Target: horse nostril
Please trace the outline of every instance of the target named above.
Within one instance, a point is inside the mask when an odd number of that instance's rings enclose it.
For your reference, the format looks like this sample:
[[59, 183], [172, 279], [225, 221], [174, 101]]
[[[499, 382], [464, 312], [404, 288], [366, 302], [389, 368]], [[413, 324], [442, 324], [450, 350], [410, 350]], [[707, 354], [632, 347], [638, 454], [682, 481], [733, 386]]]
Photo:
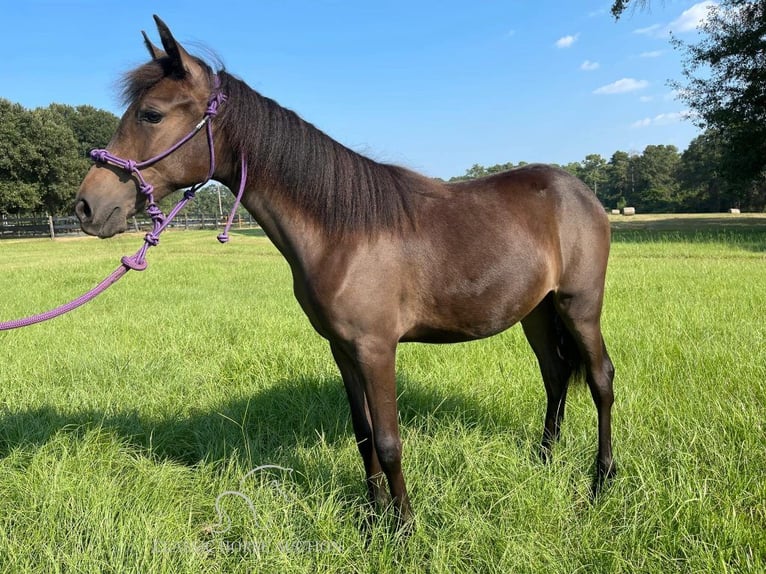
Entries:
[[92, 211], [88, 202], [84, 199], [80, 199], [77, 203], [75, 207], [75, 212], [77, 216], [81, 222], [86, 222], [91, 220], [92, 216]]

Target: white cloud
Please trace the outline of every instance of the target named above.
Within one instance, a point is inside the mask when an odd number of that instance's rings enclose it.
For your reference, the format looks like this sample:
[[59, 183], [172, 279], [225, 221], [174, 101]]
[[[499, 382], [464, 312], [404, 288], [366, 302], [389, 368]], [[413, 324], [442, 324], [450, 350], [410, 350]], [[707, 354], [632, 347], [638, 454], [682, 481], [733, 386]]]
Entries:
[[579, 32], [578, 34], [570, 35], [565, 36], [559, 39], [555, 43], [556, 48], [568, 48], [572, 46], [577, 40], [579, 36]]
[[679, 112], [664, 113], [651, 117], [647, 117], [632, 123], [630, 128], [637, 128], [635, 129], [645, 128], [651, 126], [662, 126], [677, 123], [690, 117], [690, 112], [687, 110], [683, 110]]
[[667, 26], [668, 31], [679, 33], [687, 32], [695, 30], [701, 26], [707, 18], [710, 7], [717, 5], [717, 3], [711, 0], [705, 0], [692, 6], [688, 9], [683, 11], [681, 15]]
[[655, 24], [644, 28], [636, 29], [632, 32], [640, 35], [653, 35], [662, 28], [662, 24]]
[[663, 52], [662, 50], [656, 50], [652, 51], [642, 52], [640, 55], [641, 58], [655, 58], [660, 56], [664, 53]]
[[599, 68], [601, 65], [597, 62], [593, 62], [589, 60], [586, 60], [581, 64], [580, 69], [584, 71], [593, 71]]
[[668, 24], [662, 24], [658, 23], [647, 27], [637, 29], [633, 31], [636, 34], [645, 35], [655, 37], [665, 37], [671, 33], [684, 33], [693, 31], [697, 29], [704, 23], [708, 16], [710, 8], [718, 4], [713, 0], [704, 0], [683, 11], [680, 16]]
[[593, 91], [594, 94], [601, 95], [621, 94], [639, 90], [646, 88], [649, 84], [649, 82], [645, 80], [637, 80], [633, 78], [624, 78], [600, 87]]

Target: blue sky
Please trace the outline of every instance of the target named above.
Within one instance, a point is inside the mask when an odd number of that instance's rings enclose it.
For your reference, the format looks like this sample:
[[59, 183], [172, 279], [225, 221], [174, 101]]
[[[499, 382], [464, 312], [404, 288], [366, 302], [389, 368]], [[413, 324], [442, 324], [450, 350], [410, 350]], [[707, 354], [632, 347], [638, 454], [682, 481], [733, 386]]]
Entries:
[[610, 0], [462, 1], [381, 0], [374, 2], [265, 0], [202, 2], [196, 0], [172, 1], [46, 0], [2, 1], [4, 26], [0, 39], [0, 96], [31, 108], [55, 102], [92, 105], [121, 114], [115, 85], [120, 73], [147, 60], [140, 33], [143, 28], [157, 41], [152, 14], [159, 14], [191, 52], [213, 51], [229, 70], [263, 94], [292, 109], [340, 142], [377, 160], [401, 164], [431, 176], [446, 177], [462, 174], [470, 165], [526, 161], [565, 163], [582, 160], [589, 152], [608, 157], [615, 151], [641, 152], [648, 144], [673, 144], [683, 150], [699, 130], [685, 117], [686, 110], [666, 82], [681, 77], [682, 54], [669, 45], [669, 29], [683, 40], [695, 40], [695, 25], [711, 0], [653, 0], [649, 10], [629, 13], [616, 23], [609, 13]]

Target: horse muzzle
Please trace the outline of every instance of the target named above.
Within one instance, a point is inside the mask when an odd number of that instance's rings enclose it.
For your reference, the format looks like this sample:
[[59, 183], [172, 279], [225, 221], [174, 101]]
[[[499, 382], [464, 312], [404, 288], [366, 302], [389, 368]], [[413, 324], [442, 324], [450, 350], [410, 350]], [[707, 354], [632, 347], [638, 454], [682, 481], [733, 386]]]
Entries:
[[105, 206], [95, 209], [88, 200], [82, 197], [78, 197], [75, 206], [75, 213], [79, 220], [82, 231], [89, 235], [93, 235], [102, 238], [107, 238], [123, 232], [127, 230], [127, 216], [124, 209], [118, 205], [110, 206]]

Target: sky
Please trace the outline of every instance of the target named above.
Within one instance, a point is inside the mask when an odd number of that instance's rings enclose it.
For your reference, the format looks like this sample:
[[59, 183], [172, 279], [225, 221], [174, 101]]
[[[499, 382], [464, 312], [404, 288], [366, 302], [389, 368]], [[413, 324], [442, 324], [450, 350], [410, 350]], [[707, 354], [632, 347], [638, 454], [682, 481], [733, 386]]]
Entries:
[[587, 154], [598, 153], [607, 159], [617, 150], [640, 154], [647, 145], [672, 144], [683, 150], [699, 131], [688, 118], [688, 111], [667, 83], [681, 78], [683, 53], [670, 45], [670, 33], [687, 42], [695, 41], [698, 26], [712, 0], [653, 0], [647, 9], [627, 12], [617, 23], [609, 12], [610, 0], [432, 1], [251, 0], [213, 1], [0, 0], [3, 25], [0, 41], [0, 97], [32, 108], [56, 102], [73, 105], [87, 104], [122, 115], [117, 83], [122, 73], [148, 60], [140, 32], [144, 29], [156, 43], [160, 43], [151, 14], [158, 14], [188, 51], [201, 55], [214, 54], [228, 69], [260, 93], [291, 109], [341, 143], [374, 159], [405, 166], [430, 176], [446, 178], [463, 174], [470, 166], [526, 161], [564, 164], [583, 160]]

